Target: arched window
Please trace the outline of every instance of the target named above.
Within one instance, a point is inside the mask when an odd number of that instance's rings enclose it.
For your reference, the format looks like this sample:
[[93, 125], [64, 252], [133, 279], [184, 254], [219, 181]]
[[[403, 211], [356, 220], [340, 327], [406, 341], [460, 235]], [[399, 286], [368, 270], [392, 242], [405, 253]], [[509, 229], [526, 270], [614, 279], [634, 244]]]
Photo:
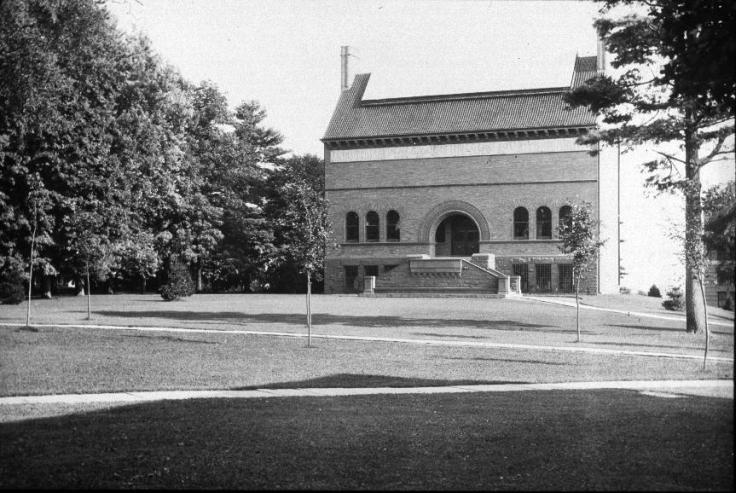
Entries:
[[527, 209], [523, 207], [517, 207], [514, 211], [513, 217], [514, 225], [514, 239], [528, 239], [529, 235], [529, 215]]
[[400, 241], [400, 230], [399, 223], [400, 217], [398, 212], [394, 210], [390, 210], [386, 216], [386, 241]]
[[346, 242], [359, 242], [359, 217], [357, 213], [353, 212], [348, 212], [346, 216]]
[[369, 211], [366, 216], [366, 241], [371, 242], [379, 242], [379, 215], [374, 211]]
[[537, 239], [551, 239], [552, 235], [552, 229], [551, 212], [549, 208], [542, 206], [537, 209], [536, 216]]
[[570, 226], [572, 209], [569, 205], [565, 205], [560, 208], [559, 213], [559, 224], [558, 226], [560, 230], [565, 226]]

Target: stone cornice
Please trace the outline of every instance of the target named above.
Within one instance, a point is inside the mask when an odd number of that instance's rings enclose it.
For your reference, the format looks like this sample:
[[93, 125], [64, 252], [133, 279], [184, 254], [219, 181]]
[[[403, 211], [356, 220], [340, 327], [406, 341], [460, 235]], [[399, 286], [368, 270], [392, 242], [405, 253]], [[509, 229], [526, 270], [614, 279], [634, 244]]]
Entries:
[[482, 142], [562, 137], [575, 137], [587, 133], [592, 127], [580, 126], [573, 127], [497, 130], [485, 132], [476, 132], [441, 134], [393, 135], [355, 138], [321, 139], [327, 149], [346, 149], [426, 145]]

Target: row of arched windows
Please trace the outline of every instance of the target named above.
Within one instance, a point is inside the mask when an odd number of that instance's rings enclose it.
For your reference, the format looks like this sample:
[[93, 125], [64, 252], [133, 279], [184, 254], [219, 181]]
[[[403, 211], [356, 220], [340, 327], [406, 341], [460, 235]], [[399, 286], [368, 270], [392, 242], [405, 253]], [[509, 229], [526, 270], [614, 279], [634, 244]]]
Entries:
[[[366, 214], [365, 221], [365, 241], [370, 242], [378, 242], [380, 237], [379, 233], [380, 229], [380, 216], [374, 211], [370, 211]], [[386, 241], [400, 241], [400, 230], [399, 223], [400, 217], [398, 212], [394, 210], [389, 210], [386, 215]], [[346, 242], [359, 242], [360, 219], [357, 213], [351, 211], [346, 214]]]
[[[552, 239], [552, 214], [550, 209], [545, 206], [540, 206], [536, 212], [536, 239]], [[514, 228], [514, 239], [529, 239], [529, 213], [527, 209], [523, 207], [517, 207], [514, 211], [513, 216]], [[566, 205], [559, 209], [559, 225], [561, 226], [569, 221], [572, 210], [570, 206]]]

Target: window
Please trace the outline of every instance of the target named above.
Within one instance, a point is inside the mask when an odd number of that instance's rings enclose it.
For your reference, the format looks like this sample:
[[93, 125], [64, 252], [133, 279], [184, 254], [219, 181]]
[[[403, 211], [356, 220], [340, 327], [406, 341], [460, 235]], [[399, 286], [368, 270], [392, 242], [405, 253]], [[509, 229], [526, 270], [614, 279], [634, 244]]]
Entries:
[[552, 290], [551, 275], [551, 264], [535, 264], [536, 272], [536, 290], [540, 292], [548, 292]]
[[359, 217], [357, 213], [353, 212], [348, 212], [346, 216], [346, 242], [359, 242]]
[[561, 292], [567, 292], [565, 293], [573, 292], [573, 285], [572, 264], [558, 264], [558, 271], [559, 275], [558, 282], [558, 290]]
[[400, 241], [399, 213], [394, 210], [392, 210], [387, 213], [386, 218], [386, 241]]
[[561, 207], [559, 211], [559, 223], [558, 227], [561, 229], [565, 226], [569, 227], [571, 223], [571, 218], [572, 208], [566, 204], [565, 206]]
[[528, 264], [524, 263], [519, 264], [512, 264], [513, 275], [520, 276], [520, 288], [522, 293], [528, 293]]
[[527, 209], [523, 207], [517, 207], [514, 211], [513, 217], [514, 223], [514, 239], [528, 239], [529, 235], [529, 215]]
[[364, 274], [366, 277], [369, 276], [373, 276], [377, 277], [378, 276], [379, 266], [375, 265], [365, 265], [364, 268]]
[[716, 266], [716, 279], [718, 285], [729, 284], [732, 282], [734, 274], [732, 270], [727, 267], [724, 268], [720, 266]]
[[345, 291], [349, 293], [357, 292], [356, 280], [358, 275], [358, 266], [354, 265], [352, 266], [344, 266], [345, 282]]
[[366, 216], [366, 241], [371, 242], [379, 242], [379, 218], [378, 214], [374, 211], [370, 211]]
[[549, 208], [542, 206], [537, 209], [536, 218], [537, 235], [537, 239], [551, 239], [552, 235], [551, 220], [551, 212]]

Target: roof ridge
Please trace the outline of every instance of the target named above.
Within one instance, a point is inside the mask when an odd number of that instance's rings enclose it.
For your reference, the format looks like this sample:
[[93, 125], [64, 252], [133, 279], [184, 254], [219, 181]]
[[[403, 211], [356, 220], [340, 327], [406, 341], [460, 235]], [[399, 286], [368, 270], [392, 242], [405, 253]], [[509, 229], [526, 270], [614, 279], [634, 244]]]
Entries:
[[440, 94], [421, 96], [411, 96], [391, 98], [369, 99], [361, 100], [359, 105], [371, 106], [395, 104], [405, 104], [425, 102], [448, 101], [471, 99], [484, 99], [506, 97], [537, 95], [562, 93], [569, 91], [569, 86], [559, 86], [555, 87], [523, 89], [518, 89], [495, 91], [489, 91], [465, 93], [460, 93]]

